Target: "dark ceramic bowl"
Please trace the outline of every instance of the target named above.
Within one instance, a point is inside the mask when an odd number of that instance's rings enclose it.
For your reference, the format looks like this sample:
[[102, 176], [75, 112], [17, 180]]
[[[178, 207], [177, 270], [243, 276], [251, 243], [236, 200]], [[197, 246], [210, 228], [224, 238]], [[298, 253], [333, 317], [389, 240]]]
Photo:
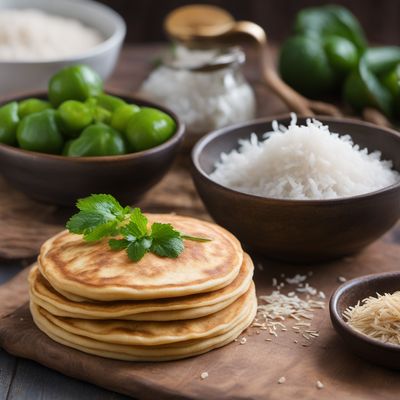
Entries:
[[[177, 127], [175, 134], [166, 142], [149, 150], [117, 156], [89, 157], [83, 157], [75, 158], [27, 151], [0, 143], [0, 172], [12, 186], [34, 199], [48, 203], [72, 207], [78, 198], [84, 197], [92, 193], [111, 193], [122, 202], [130, 204], [137, 200], [163, 177], [168, 170], [177, 153], [184, 134], [184, 126], [173, 112], [159, 105], [133, 97], [119, 96], [130, 103], [157, 108], [168, 114], [175, 120]], [[28, 97], [45, 98], [44, 93], [35, 93], [28, 96], [4, 100], [2, 104], [14, 100], [19, 101]]]
[[376, 293], [392, 293], [399, 290], [400, 286], [400, 272], [393, 272], [388, 273], [369, 275], [351, 280], [340, 286], [332, 296], [330, 302], [330, 315], [333, 326], [339, 334], [344, 340], [348, 348], [360, 356], [370, 361], [387, 367], [400, 369], [400, 345], [387, 344], [371, 338], [354, 330], [345, 321], [342, 315], [345, 310], [350, 306], [354, 306], [358, 301], [371, 296], [376, 296]]
[[[355, 253], [375, 240], [392, 227], [400, 216], [400, 187], [399, 183], [375, 192], [346, 198], [327, 200], [287, 200], [268, 198], [246, 194], [230, 189], [214, 182], [208, 176], [214, 169], [215, 162], [219, 159], [221, 152], [228, 152], [238, 147], [238, 139], [248, 139], [253, 131], [260, 137], [267, 131], [272, 130], [271, 123], [273, 119], [265, 118], [225, 128], [212, 132], [199, 141], [192, 152], [193, 172], [193, 179], [199, 194], [212, 217], [220, 224], [236, 234], [245, 246], [268, 257], [293, 262], [314, 262], [328, 260]], [[318, 118], [324, 123], [329, 125], [331, 131], [351, 135], [355, 143], [372, 150], [380, 150], [384, 159], [393, 160], [395, 169], [400, 171], [400, 137], [395, 131], [378, 127], [372, 124], [348, 119]], [[290, 116], [278, 119], [281, 124], [288, 125]], [[300, 118], [298, 122], [304, 122], [304, 118]]]

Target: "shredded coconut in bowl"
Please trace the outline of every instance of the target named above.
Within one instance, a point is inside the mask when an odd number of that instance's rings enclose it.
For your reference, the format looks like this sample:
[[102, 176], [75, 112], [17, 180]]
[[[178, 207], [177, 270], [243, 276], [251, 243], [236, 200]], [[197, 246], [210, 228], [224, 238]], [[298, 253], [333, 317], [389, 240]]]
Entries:
[[287, 128], [273, 121], [273, 131], [265, 133], [261, 142], [253, 132], [248, 140], [239, 140], [239, 150], [233, 150], [228, 154], [222, 153], [221, 158], [216, 164], [210, 178], [216, 182], [238, 191], [265, 197], [285, 199], [330, 199], [353, 196], [375, 191], [399, 182], [400, 174], [392, 168], [392, 161], [382, 160], [380, 151], [369, 153], [367, 148], [361, 149], [354, 143], [349, 135], [340, 136], [336, 133], [330, 132], [329, 127], [314, 119], [308, 119], [305, 125], [297, 125], [296, 115], [292, 114], [292, 120]]

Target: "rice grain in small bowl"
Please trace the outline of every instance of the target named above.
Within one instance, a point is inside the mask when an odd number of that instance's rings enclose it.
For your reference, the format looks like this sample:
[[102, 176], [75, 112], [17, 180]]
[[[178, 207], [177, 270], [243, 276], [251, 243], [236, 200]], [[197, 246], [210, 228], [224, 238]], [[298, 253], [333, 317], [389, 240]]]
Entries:
[[[400, 161], [400, 137], [397, 132], [367, 123], [350, 119], [320, 118], [316, 124], [309, 120], [307, 129], [290, 129], [285, 132], [278, 132], [291, 124], [291, 116], [286, 116], [277, 120], [266, 118], [232, 126], [212, 132], [197, 143], [192, 153], [194, 182], [202, 199], [213, 218], [238, 236], [246, 246], [271, 258], [294, 262], [315, 262], [329, 260], [355, 253], [374, 241], [392, 227], [400, 216], [400, 186], [399, 179]], [[297, 125], [307, 125], [306, 118], [299, 118]], [[231, 153], [240, 147], [241, 151]]]

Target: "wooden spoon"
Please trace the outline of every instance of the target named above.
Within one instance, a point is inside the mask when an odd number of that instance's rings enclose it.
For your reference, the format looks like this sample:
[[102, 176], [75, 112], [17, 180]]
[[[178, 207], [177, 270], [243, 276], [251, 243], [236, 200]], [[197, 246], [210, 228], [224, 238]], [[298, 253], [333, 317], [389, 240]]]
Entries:
[[213, 45], [219, 45], [223, 42], [229, 41], [238, 36], [248, 37], [255, 41], [257, 45], [262, 75], [264, 81], [274, 93], [280, 97], [290, 109], [299, 114], [312, 116], [316, 114], [334, 116], [341, 116], [342, 114], [336, 106], [324, 102], [311, 100], [303, 96], [288, 85], [279, 77], [270, 61], [269, 50], [267, 44], [266, 32], [257, 24], [247, 21], [235, 21], [232, 15], [217, 6], [195, 4], [181, 7], [171, 12], [165, 19], [164, 27], [168, 35], [173, 39], [184, 44], [189, 47], [201, 47]]

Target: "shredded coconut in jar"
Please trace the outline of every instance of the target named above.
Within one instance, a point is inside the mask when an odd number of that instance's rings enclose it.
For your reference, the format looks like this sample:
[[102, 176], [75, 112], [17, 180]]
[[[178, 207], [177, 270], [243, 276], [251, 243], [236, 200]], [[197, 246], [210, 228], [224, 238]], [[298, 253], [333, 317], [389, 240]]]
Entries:
[[61, 59], [80, 54], [104, 41], [99, 32], [83, 25], [80, 21], [74, 19], [48, 14], [39, 10], [33, 9], [0, 9], [0, 61], [39, 61]]
[[210, 178], [225, 186], [242, 192], [266, 197], [286, 199], [330, 199], [358, 195], [378, 190], [399, 182], [400, 174], [392, 168], [392, 162], [383, 160], [379, 151], [368, 153], [368, 149], [355, 145], [349, 135], [340, 136], [336, 133], [330, 132], [329, 127], [316, 120], [308, 119], [305, 125], [297, 125], [296, 116], [292, 113], [292, 121], [288, 127], [280, 126], [274, 120], [273, 131], [264, 134], [265, 140], [259, 141], [254, 132], [248, 140], [239, 140], [239, 150], [233, 150], [228, 154], [222, 153]]
[[184, 47], [177, 47], [175, 54], [176, 59], [169, 65], [163, 65], [153, 71], [143, 83], [140, 92], [143, 96], [170, 108], [182, 118], [190, 132], [197, 133], [204, 133], [230, 124], [247, 120], [253, 118], [255, 114], [255, 96], [250, 86], [237, 72], [231, 65], [210, 71], [192, 71], [193, 66], [206, 64], [218, 56], [216, 51], [209, 50], [205, 51], [184, 49]]

